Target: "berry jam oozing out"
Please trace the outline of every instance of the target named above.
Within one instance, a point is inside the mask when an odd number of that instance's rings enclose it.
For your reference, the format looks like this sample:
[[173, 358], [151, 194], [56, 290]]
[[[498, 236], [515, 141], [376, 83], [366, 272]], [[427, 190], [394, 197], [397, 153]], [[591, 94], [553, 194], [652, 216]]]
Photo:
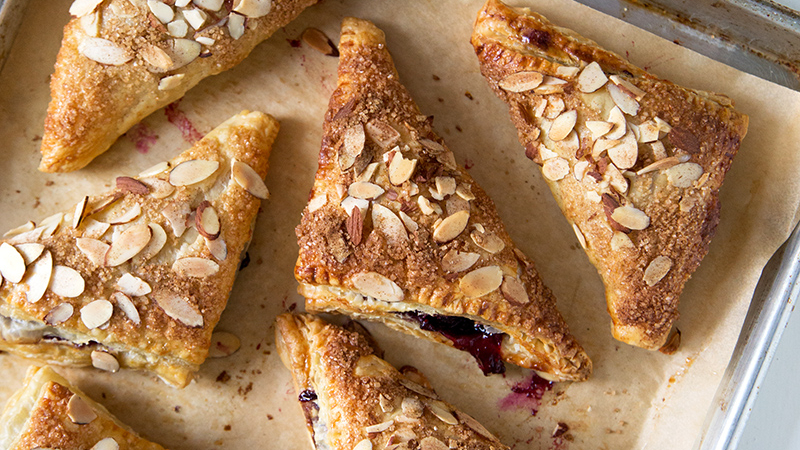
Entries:
[[307, 402], [317, 400], [318, 397], [314, 390], [304, 390], [299, 394], [298, 398], [300, 402]]
[[479, 366], [485, 375], [492, 374], [500, 374], [506, 372], [501, 355], [501, 345], [504, 334], [491, 332], [484, 326], [466, 318], [454, 316], [430, 315], [415, 311], [398, 313], [404, 318], [418, 323], [421, 329], [439, 333], [452, 341], [455, 348], [469, 352], [477, 361]]

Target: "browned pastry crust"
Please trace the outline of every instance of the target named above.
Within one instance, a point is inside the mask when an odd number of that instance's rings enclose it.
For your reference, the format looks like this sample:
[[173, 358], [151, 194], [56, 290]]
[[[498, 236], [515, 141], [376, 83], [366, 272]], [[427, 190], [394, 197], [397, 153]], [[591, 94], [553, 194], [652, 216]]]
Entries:
[[[483, 73], [495, 93], [508, 104], [527, 156], [540, 165], [555, 197], [605, 284], [608, 309], [612, 318], [615, 338], [650, 350], [662, 347], [677, 316], [678, 299], [684, 285], [706, 254], [719, 219], [718, 190], [747, 130], [748, 117], [734, 110], [730, 99], [721, 95], [688, 89], [654, 76], [570, 30], [553, 25], [540, 15], [525, 9], [512, 9], [495, 0], [489, 0], [477, 17], [472, 40]], [[514, 77], [531, 77], [544, 74], [544, 83], [521, 91], [513, 86]], [[559, 141], [550, 138], [551, 124], [562, 121], [556, 128], [556, 139], [569, 130], [563, 127], [573, 110], [578, 116], [571, 134]], [[620, 119], [603, 137], [594, 135], [606, 131], [602, 122]], [[602, 69], [603, 78], [594, 72], [599, 83], [592, 83], [591, 70]], [[610, 115], [615, 106], [620, 107], [615, 116]]]
[[[120, 450], [164, 450], [161, 446], [145, 440], [110, 414], [103, 406], [93, 401], [50, 368], [31, 366], [28, 371], [23, 386], [9, 401], [0, 419], [0, 448], [8, 450], [52, 449], [67, 450], [84, 450], [92, 448], [99, 442], [105, 439], [113, 440]], [[89, 407], [96, 417], [87, 423], [76, 423], [73, 419], [78, 418], [69, 406], [74, 396], [78, 396]]]
[[[46, 172], [66, 172], [79, 169], [104, 152], [128, 129], [154, 111], [180, 98], [190, 89], [206, 77], [220, 73], [237, 65], [261, 42], [319, 0], [273, 0], [268, 14], [260, 17], [246, 17], [244, 33], [237, 39], [231, 38], [232, 17], [245, 17], [228, 11], [235, 2], [225, 1], [219, 11], [203, 10], [190, 2], [186, 8], [170, 7], [175, 13], [175, 21], [184, 20], [176, 13], [201, 10], [205, 20], [197, 33], [189, 24], [187, 35], [181, 40], [170, 34], [168, 27], [152, 13], [146, 0], [105, 0], [91, 12], [81, 17], [75, 17], [65, 26], [63, 39], [51, 81], [51, 101], [48, 108], [41, 148], [42, 158], [39, 169]], [[83, 55], [93, 53], [88, 42], [95, 42], [93, 35], [118, 46], [119, 61], [129, 57], [128, 61], [117, 65], [100, 63]], [[212, 39], [214, 44], [199, 44], [204, 38]]]
[[[252, 229], [261, 201], [239, 183], [232, 170], [234, 160], [251, 167], [262, 180], [266, 174], [270, 149], [278, 130], [278, 122], [267, 114], [246, 111], [229, 119], [175, 159], [136, 178], [117, 178], [117, 188], [108, 193], [89, 197], [79, 225], [75, 226], [75, 209], [43, 221], [36, 229], [11, 236], [1, 242], [9, 254], [38, 243], [42, 254], [27, 264], [25, 277], [18, 284], [6, 279], [0, 292], [0, 349], [57, 364], [108, 368], [98, 357], [97, 352], [111, 353], [122, 367], [149, 370], [174, 386], [184, 386], [207, 356], [212, 331], [225, 307], [241, 258], [252, 236]], [[29, 302], [26, 293], [40, 264], [69, 267], [79, 274], [84, 286], [75, 297], [65, 297], [53, 271], [49, 287], [39, 301]], [[125, 231], [137, 228], [145, 230], [148, 246], [131, 258], [117, 265], [111, 258], [114, 247], [126, 241]], [[219, 165], [213, 173], [193, 184], [181, 185], [178, 173], [197, 163]], [[200, 204], [211, 206], [219, 218], [219, 235], [215, 240], [209, 230], [197, 225], [196, 216]], [[133, 275], [143, 281], [152, 292], [119, 285], [120, 279]], [[112, 315], [106, 324], [92, 322], [91, 317], [102, 317], [109, 307], [101, 302], [88, 309], [82, 309], [96, 300], [108, 301], [113, 306]], [[140, 210], [133, 220], [121, 218], [125, 213]], [[92, 245], [103, 247], [97, 257], [90, 250]], [[127, 302], [115, 292], [127, 293]], [[46, 257], [52, 257], [52, 265], [45, 262]], [[150, 250], [162, 241], [163, 247]], [[102, 246], [112, 244], [110, 251]]]
[[[556, 308], [554, 297], [538, 275], [532, 262], [513, 245], [491, 200], [466, 171], [457, 166], [454, 157], [401, 84], [386, 45], [383, 32], [369, 22], [348, 17], [343, 23], [340, 51], [339, 80], [326, 115], [319, 166], [309, 204], [296, 231], [301, 249], [295, 270], [308, 311], [336, 312], [383, 322], [395, 329], [453, 346], [453, 341], [436, 330], [423, 329], [403, 312], [460, 318], [483, 327], [501, 338], [500, 357], [508, 362], [537, 371], [546, 378], [560, 380], [584, 380], [591, 371], [591, 362], [571, 334]], [[349, 139], [365, 130], [365, 144], [353, 147]], [[356, 150], [358, 154], [350, 169], [345, 160]], [[364, 194], [363, 190], [377, 189], [376, 195]]]
[[294, 383], [316, 449], [346, 450], [367, 448], [382, 449], [399, 449], [412, 448], [410, 442], [416, 442], [421, 449], [498, 450], [507, 448], [474, 419], [441, 400], [431, 388], [424, 376], [415, 370], [405, 376], [387, 362], [376, 356], [364, 336], [327, 323], [311, 315], [283, 314], [277, 317], [276, 336], [277, 348], [284, 363], [292, 372]]

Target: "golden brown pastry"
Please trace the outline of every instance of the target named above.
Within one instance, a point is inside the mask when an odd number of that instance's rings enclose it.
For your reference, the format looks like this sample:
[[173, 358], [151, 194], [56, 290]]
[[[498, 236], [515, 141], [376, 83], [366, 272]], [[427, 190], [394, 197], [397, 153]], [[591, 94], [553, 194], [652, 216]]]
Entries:
[[28, 371], [23, 386], [8, 402], [0, 420], [0, 448], [8, 450], [55, 449], [64, 450], [164, 450], [161, 446], [143, 439], [132, 430], [110, 414], [103, 406], [93, 401], [50, 368], [31, 366]]
[[115, 190], [100, 195], [83, 197], [73, 209], [50, 217], [35, 225], [32, 221], [8, 233], [0, 245], [0, 272], [5, 281], [0, 289], [0, 349], [57, 364], [95, 367], [113, 372], [121, 368], [148, 369], [173, 386], [184, 387], [208, 354], [211, 334], [224, 309], [244, 250], [248, 245], [259, 206], [268, 193], [262, 180], [267, 171], [269, 154], [279, 123], [265, 113], [244, 111], [228, 120], [172, 161], [159, 164], [135, 177], [117, 177]]
[[66, 25], [51, 84], [51, 100], [47, 113], [41, 149], [42, 157], [39, 169], [46, 172], [66, 172], [79, 169], [104, 152], [128, 129], [154, 111], [178, 99], [203, 79], [234, 67], [248, 55], [253, 48], [319, 0], [75, 0], [70, 9], [72, 20]]
[[443, 450], [447, 449], [470, 450], [509, 449], [474, 419], [441, 400], [421, 373], [411, 367], [403, 374], [377, 356], [365, 337], [355, 332], [350, 332], [310, 315], [283, 314], [277, 317], [276, 336], [277, 347], [283, 363], [291, 370], [298, 397], [316, 450], [353, 450], [419, 448], [425, 450]]
[[365, 20], [345, 19], [342, 30], [338, 86], [332, 97], [326, 117], [316, 180], [300, 225], [296, 228], [300, 252], [295, 271], [308, 311], [345, 313], [361, 319], [378, 320], [398, 330], [471, 352], [485, 373], [503, 373], [503, 361], [533, 369], [550, 380], [584, 380], [591, 371], [591, 362], [564, 323], [551, 292], [543, 283], [530, 260], [518, 250], [508, 236], [492, 201], [468, 173], [457, 165], [453, 154], [433, 131], [430, 119], [422, 114], [399, 79], [381, 31]]
[[512, 9], [496, 0], [489, 0], [477, 17], [472, 40], [483, 73], [495, 93], [508, 104], [527, 156], [539, 165], [557, 201], [605, 285], [608, 306], [616, 339], [651, 350], [662, 347], [677, 316], [678, 300], [684, 285], [705, 255], [719, 219], [718, 190], [747, 130], [748, 117], [734, 110], [730, 99], [721, 95], [684, 88], [654, 76], [570, 30], [553, 25], [538, 14], [525, 9]]

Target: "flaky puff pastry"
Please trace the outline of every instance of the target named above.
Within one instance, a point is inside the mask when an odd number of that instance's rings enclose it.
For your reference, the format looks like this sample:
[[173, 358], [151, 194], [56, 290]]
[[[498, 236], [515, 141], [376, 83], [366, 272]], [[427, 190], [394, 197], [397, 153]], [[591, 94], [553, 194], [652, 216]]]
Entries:
[[650, 350], [663, 346], [678, 315], [678, 300], [684, 285], [706, 254], [719, 219], [718, 191], [747, 130], [748, 117], [733, 109], [731, 100], [721, 95], [688, 89], [658, 78], [570, 30], [553, 25], [542, 16], [526, 9], [512, 9], [496, 0], [489, 0], [478, 15], [472, 38], [482, 72], [497, 95], [507, 103], [526, 155], [539, 165], [557, 201], [605, 285], [608, 309], [612, 319], [615, 338]]
[[499, 450], [508, 448], [473, 418], [440, 399], [423, 375], [415, 369], [406, 367], [403, 374], [375, 354], [367, 339], [359, 333], [348, 331], [310, 315], [281, 314], [276, 320], [276, 344], [282, 360], [291, 371], [298, 396], [316, 450], [406, 449], [415, 441], [420, 449]]
[[188, 2], [186, 6], [177, 6], [175, 1], [117, 0], [76, 0], [69, 11], [73, 17], [66, 27], [51, 82], [51, 99], [46, 116], [41, 148], [42, 157], [39, 170], [46, 172], [66, 172], [79, 169], [107, 150], [122, 134], [149, 114], [177, 100], [203, 79], [230, 69], [242, 61], [255, 47], [318, 0], [252, 0]]
[[342, 26], [338, 87], [333, 94], [325, 120], [319, 167], [308, 205], [296, 230], [300, 251], [295, 271], [308, 311], [344, 313], [359, 318], [381, 321], [400, 331], [470, 351], [486, 374], [504, 372], [503, 361], [532, 369], [551, 380], [584, 380], [591, 371], [591, 362], [571, 334], [556, 307], [555, 298], [539, 277], [533, 263], [515, 247], [498, 215], [494, 203], [464, 169], [458, 167], [453, 154], [433, 130], [430, 118], [423, 116], [398, 77], [381, 30], [368, 21], [346, 18]]
[[114, 191], [82, 198], [73, 209], [15, 230], [0, 243], [0, 272], [6, 280], [0, 291], [0, 349], [56, 364], [95, 367], [113, 372], [123, 367], [151, 371], [173, 386], [184, 387], [208, 354], [211, 335], [227, 302], [242, 257], [250, 241], [259, 206], [268, 193], [262, 179], [267, 173], [269, 152], [278, 130], [277, 120], [263, 113], [245, 111], [229, 119], [172, 161], [161, 163], [135, 177], [117, 177]]
[[161, 446], [145, 440], [113, 416], [101, 405], [95, 402], [50, 368], [31, 366], [28, 371], [22, 388], [10, 398], [0, 419], [0, 448], [7, 450], [54, 449], [63, 450], [109, 450], [113, 449], [126, 450], [164, 450]]

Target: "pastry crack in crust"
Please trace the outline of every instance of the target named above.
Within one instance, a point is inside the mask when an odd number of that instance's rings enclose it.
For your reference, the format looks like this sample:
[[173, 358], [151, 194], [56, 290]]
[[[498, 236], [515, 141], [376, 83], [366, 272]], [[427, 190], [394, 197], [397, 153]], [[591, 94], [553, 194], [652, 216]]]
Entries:
[[276, 332], [276, 343], [281, 359], [291, 372], [298, 397], [316, 450], [386, 449], [399, 450], [405, 448], [477, 450], [500, 450], [508, 448], [474, 419], [440, 399], [423, 375], [412, 368], [404, 368], [402, 373], [376, 355], [367, 338], [356, 332], [350, 332], [310, 315], [283, 314], [277, 317]]
[[332, 96], [326, 117], [316, 180], [297, 232], [300, 252], [295, 271], [308, 311], [345, 313], [357, 318], [381, 321], [398, 330], [469, 351], [476, 357], [485, 373], [503, 372], [502, 360], [535, 370], [550, 380], [584, 380], [591, 371], [591, 362], [564, 323], [550, 290], [544, 285], [531, 261], [516, 248], [506, 232], [492, 201], [467, 172], [457, 166], [454, 155], [432, 128], [432, 119], [422, 114], [399, 79], [381, 31], [365, 20], [345, 19], [342, 30], [338, 86]]
[[496, 0], [489, 0], [478, 15], [471, 39], [484, 75], [497, 96], [506, 102], [527, 157], [539, 164], [556, 200], [605, 284], [607, 303], [616, 339], [651, 350], [663, 346], [678, 315], [678, 300], [684, 285], [707, 252], [719, 219], [719, 188], [747, 130], [748, 118], [732, 108], [732, 100], [722, 95], [685, 88], [655, 77], [571, 30], [556, 26], [529, 9], [513, 9]]
[[241, 259], [251, 239], [255, 219], [266, 190], [262, 180], [268, 170], [267, 160], [279, 126], [275, 119], [263, 113], [245, 111], [229, 119], [172, 161], [160, 163], [136, 177], [118, 177], [114, 191], [85, 197], [72, 208], [35, 224], [30, 222], [9, 232], [0, 243], [0, 273], [5, 280], [0, 290], [0, 349], [56, 364], [90, 366], [114, 372], [122, 367], [152, 371], [170, 384], [181, 387], [187, 384], [208, 354], [212, 332], [226, 304]]

